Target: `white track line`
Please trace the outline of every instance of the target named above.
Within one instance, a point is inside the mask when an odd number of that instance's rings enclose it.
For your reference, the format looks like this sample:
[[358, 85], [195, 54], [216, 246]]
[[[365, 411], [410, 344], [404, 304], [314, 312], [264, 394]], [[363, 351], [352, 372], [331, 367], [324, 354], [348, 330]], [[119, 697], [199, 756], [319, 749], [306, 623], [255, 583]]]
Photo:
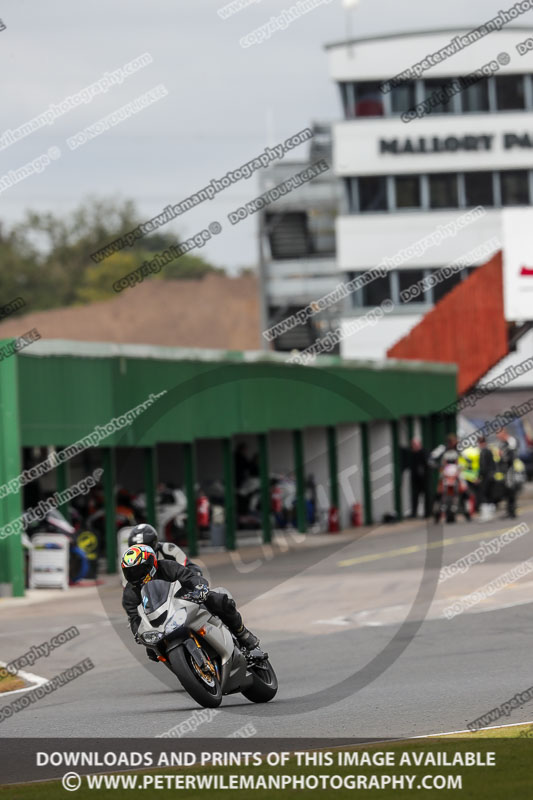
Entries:
[[[47, 683], [49, 679], [24, 671], [18, 670], [16, 674], [12, 677], [20, 677], [24, 680], [31, 682], [32, 685], [15, 690], [0, 693], [0, 699], [11, 695], [12, 694], [30, 690]], [[0, 667], [7, 667], [7, 663], [0, 661]]]
[[412, 737], [408, 737], [411, 739], [420, 739], [437, 737], [442, 736], [449, 736], [457, 734], [468, 733], [474, 735], [482, 731], [520, 726], [523, 725], [533, 725], [533, 721], [526, 721], [524, 722], [509, 723], [502, 725], [490, 726], [482, 728], [477, 731], [470, 731], [469, 729], [431, 734], [419, 735]]

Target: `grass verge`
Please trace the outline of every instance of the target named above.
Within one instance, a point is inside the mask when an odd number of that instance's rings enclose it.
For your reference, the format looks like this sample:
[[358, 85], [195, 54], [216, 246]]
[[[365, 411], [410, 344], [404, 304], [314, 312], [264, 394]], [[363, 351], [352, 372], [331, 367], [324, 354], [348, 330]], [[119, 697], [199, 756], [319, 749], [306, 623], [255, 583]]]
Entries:
[[[144, 790], [143, 795], [149, 798], [172, 794], [194, 800], [222, 797], [226, 800], [292, 800], [297, 797], [302, 800], [346, 800], [358, 795], [389, 800], [418, 796], [417, 789], [422, 789], [422, 798], [467, 798], [471, 800], [527, 800], [533, 796], [533, 776], [531, 768], [531, 743], [525, 735], [532, 727], [522, 725], [498, 731], [484, 731], [488, 736], [476, 734], [379, 744], [369, 747], [345, 748], [321, 753], [332, 753], [334, 764], [319, 766], [298, 764], [295, 755], [283, 766], [231, 767], [193, 767], [185, 769], [160, 768], [124, 773], [122, 778], [136, 776], [137, 784], [128, 789], [121, 786], [115, 772], [116, 786], [107, 785], [103, 777], [99, 788], [89, 789], [85, 776], [75, 800], [124, 800], [133, 798], [140, 788]], [[213, 776], [247, 775], [252, 776], [316, 776], [365, 777], [369, 783], [371, 776], [397, 778], [408, 775], [414, 779], [411, 785], [387, 785], [382, 788], [374, 788], [370, 785], [341, 788], [254, 788], [238, 789], [178, 787], [154, 784], [156, 775]], [[67, 795], [60, 782], [32, 784], [0, 787], [0, 800], [59, 800]], [[363, 753], [378, 763], [350, 766], [337, 763], [338, 754], [357, 751], [361, 763]], [[469, 766], [453, 761], [458, 758], [467, 759], [466, 753], [478, 754], [482, 763]], [[434, 782], [461, 775], [461, 787], [447, 788]], [[383, 766], [378, 762], [384, 752], [394, 753], [394, 766]], [[137, 750], [133, 739], [130, 745], [117, 741], [116, 751]], [[175, 752], [187, 750], [186, 741], [176, 742]], [[254, 751], [253, 740], [242, 745], [242, 751]], [[495, 753], [495, 766], [487, 766], [488, 753]], [[438, 754], [446, 754], [449, 764], [438, 764]], [[205, 751], [210, 752], [215, 744], [205, 740]], [[71, 750], [76, 751], [76, 740], [72, 740]], [[66, 767], [65, 772], [71, 771], [73, 767]]]
[[12, 676], [10, 675], [6, 677], [0, 677], [0, 694], [18, 689], [24, 688], [26, 686], [26, 682], [22, 679], [17, 676]]

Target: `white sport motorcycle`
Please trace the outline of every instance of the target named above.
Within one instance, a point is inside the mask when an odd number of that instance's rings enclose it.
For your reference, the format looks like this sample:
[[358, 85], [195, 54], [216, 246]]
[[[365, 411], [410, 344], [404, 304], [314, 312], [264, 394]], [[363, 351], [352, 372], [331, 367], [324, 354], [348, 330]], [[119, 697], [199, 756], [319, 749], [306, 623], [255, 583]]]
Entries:
[[[223, 623], [202, 605], [194, 601], [178, 581], [172, 583], [155, 579], [141, 588], [142, 603], [137, 607], [141, 621], [137, 634], [139, 642], [154, 651], [161, 662], [174, 673], [187, 693], [204, 708], [215, 708], [221, 704], [222, 696], [240, 692], [249, 700], [256, 703], [268, 702], [275, 697], [278, 687], [276, 675], [268, 659], [268, 655], [258, 648], [251, 651], [241, 650], [237, 640]], [[219, 588], [215, 590], [229, 594], [227, 590]]]

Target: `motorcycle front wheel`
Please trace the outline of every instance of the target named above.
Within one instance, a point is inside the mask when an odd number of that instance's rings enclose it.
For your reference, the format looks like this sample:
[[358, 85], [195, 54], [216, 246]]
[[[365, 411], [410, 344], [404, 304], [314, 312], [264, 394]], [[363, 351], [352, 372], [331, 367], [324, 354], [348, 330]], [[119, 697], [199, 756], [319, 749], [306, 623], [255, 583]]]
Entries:
[[217, 708], [222, 702], [222, 693], [220, 683], [217, 676], [200, 669], [187, 649], [181, 646], [169, 651], [168, 658], [173, 671], [185, 690], [200, 705], [206, 708]]
[[253, 684], [247, 689], [242, 692], [243, 696], [252, 702], [257, 703], [266, 703], [273, 699], [277, 693], [278, 689], [278, 681], [274, 669], [267, 658], [250, 668], [250, 671], [253, 676]]

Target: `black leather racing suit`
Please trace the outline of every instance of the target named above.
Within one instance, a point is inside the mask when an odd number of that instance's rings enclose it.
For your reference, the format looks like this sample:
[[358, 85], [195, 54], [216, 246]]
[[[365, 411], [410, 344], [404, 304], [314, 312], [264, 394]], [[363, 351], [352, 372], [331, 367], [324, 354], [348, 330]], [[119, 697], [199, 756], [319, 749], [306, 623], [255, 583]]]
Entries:
[[[242, 617], [236, 608], [235, 601], [227, 595], [219, 592], [209, 591], [204, 604], [210, 612], [220, 618], [223, 623], [235, 634], [239, 633], [243, 628]], [[160, 560], [153, 580], [162, 580], [170, 582], [179, 581], [185, 589], [193, 591], [198, 584], [208, 585], [206, 579], [193, 573], [191, 570], [175, 561]], [[122, 605], [127, 614], [132, 632], [136, 634], [141, 620], [136, 609], [141, 602], [141, 587], [137, 587], [127, 582], [123, 592]]]

